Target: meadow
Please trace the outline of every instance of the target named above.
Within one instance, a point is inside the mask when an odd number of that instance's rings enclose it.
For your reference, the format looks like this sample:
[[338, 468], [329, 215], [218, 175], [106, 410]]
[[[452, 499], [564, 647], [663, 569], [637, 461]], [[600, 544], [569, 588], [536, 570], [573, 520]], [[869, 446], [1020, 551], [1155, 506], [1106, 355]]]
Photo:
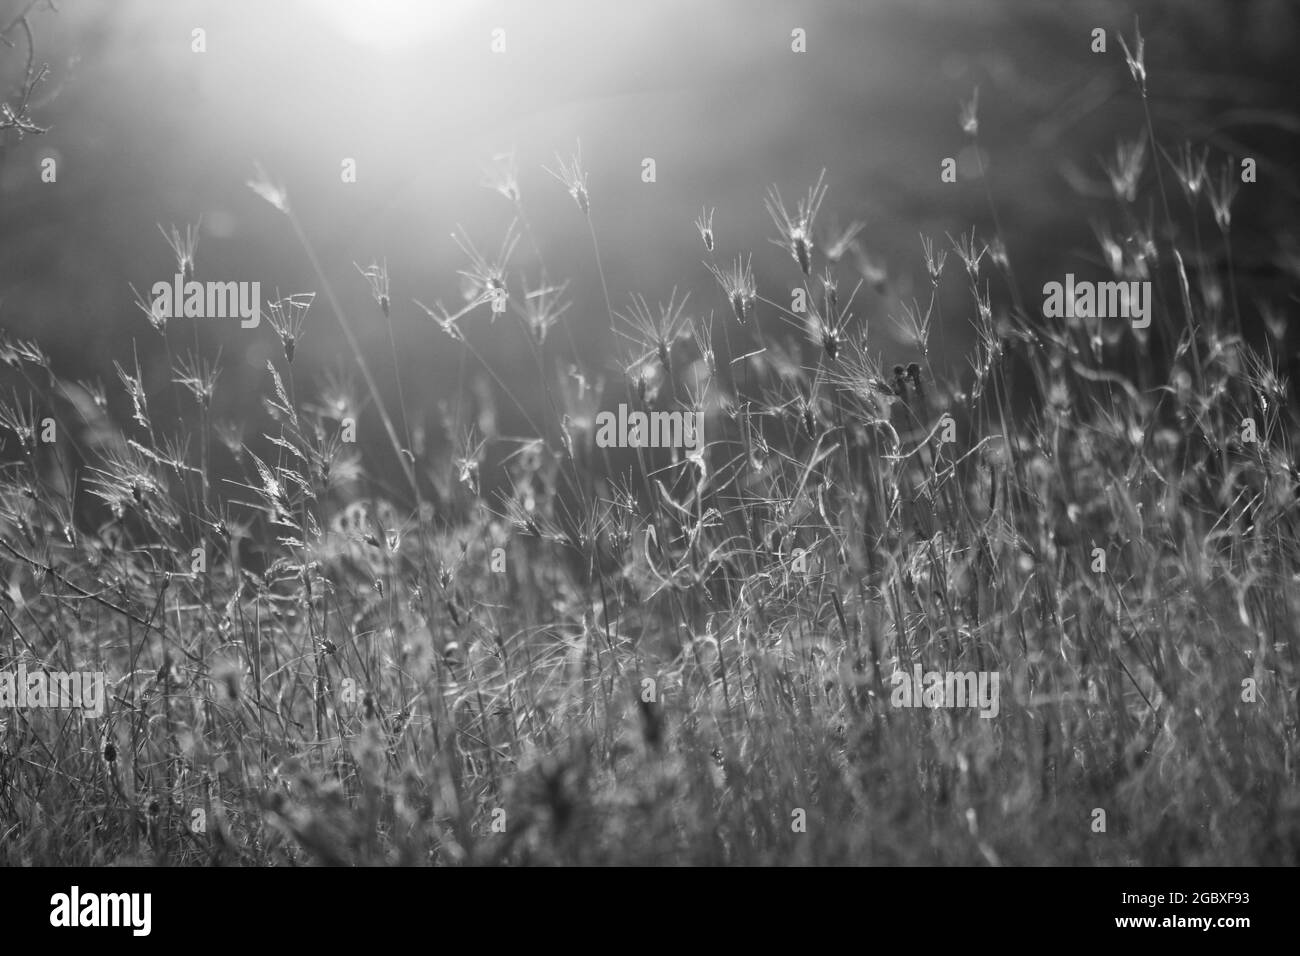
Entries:
[[[263, 295], [258, 335], [272, 343], [252, 412], [237, 423], [218, 413], [224, 358], [201, 342], [206, 319], [136, 301], [137, 330], [166, 360], [166, 378], [144, 374], [135, 348], [118, 351], [111, 382], [65, 376], [35, 334], [0, 338], [0, 671], [104, 672], [109, 692], [102, 718], [45, 708], [0, 708], [0, 865], [1012, 865], [1295, 864], [1300, 861], [1300, 796], [1296, 779], [1300, 590], [1298, 428], [1287, 327], [1299, 276], [1285, 236], [1274, 239], [1283, 285], [1270, 298], [1233, 257], [1263, 234], [1239, 214], [1246, 157], [1160, 136], [1149, 115], [1096, 168], [1106, 204], [1087, 269], [1101, 283], [1149, 283], [1148, 321], [1043, 306], [1048, 289], [1019, 271], [981, 167], [963, 186], [981, 197], [980, 221], [942, 234], [918, 232], [906, 282], [880, 272], [862, 246], [871, 226], [838, 209], [835, 170], [751, 197], [768, 215], [764, 230], [739, 235], [713, 206], [661, 241], [692, 244], [696, 273], [653, 297], [608, 282], [601, 199], [578, 143], [536, 170], [499, 156], [484, 177], [507, 227], [457, 229], [459, 299], [448, 306], [378, 258], [330, 271], [288, 184], [268, 168], [249, 171], [263, 226], [312, 269], [309, 289]], [[899, 705], [893, 691], [922, 672], [992, 676], [996, 708]], [[616, 408], [704, 422], [702, 442], [596, 441], [602, 415]], [[211, 283], [198, 222], [159, 228], [167, 275]], [[565, 257], [598, 281], [575, 285], [558, 270], [529, 204], [538, 193], [565, 195]], [[455, 359], [455, 387], [439, 402], [423, 402], [404, 356], [416, 341]], [[1151, 35], [1126, 20], [1120, 65], [1130, 107], [1146, 106]], [[981, 135], [982, 101], [973, 91], [952, 117], [953, 141], [978, 163], [1000, 148]], [[613, 366], [586, 359], [575, 315], [597, 316], [617, 358]], [[337, 372], [304, 372], [302, 349], [325, 333], [341, 344]], [[785, 272], [755, 271], [754, 251], [776, 243]], [[938, 363], [938, 337], [971, 344], [961, 363]], [[525, 357], [504, 367], [487, 336]], [[364, 295], [365, 310], [344, 305], [345, 288]]]

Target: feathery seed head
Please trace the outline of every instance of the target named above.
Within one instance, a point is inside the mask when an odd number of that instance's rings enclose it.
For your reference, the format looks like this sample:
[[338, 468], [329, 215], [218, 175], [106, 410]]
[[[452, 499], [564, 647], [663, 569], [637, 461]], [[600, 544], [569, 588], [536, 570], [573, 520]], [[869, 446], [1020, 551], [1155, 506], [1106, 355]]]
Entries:
[[671, 349], [689, 334], [690, 318], [683, 313], [689, 294], [677, 303], [675, 287], [667, 305], [659, 304], [656, 314], [652, 313], [643, 297], [639, 295], [632, 295], [632, 305], [629, 313], [615, 313], [629, 328], [615, 328], [615, 332], [641, 353], [633, 359], [632, 364], [639, 364], [652, 356], [656, 356], [665, 373], [671, 369]]
[[571, 303], [561, 299], [568, 285], [567, 281], [557, 286], [545, 286], [525, 293], [524, 302], [524, 321], [535, 342], [539, 345], [543, 343], [550, 328], [555, 325], [570, 307]]
[[452, 234], [453, 239], [470, 260], [470, 268], [458, 272], [468, 282], [469, 290], [467, 296], [471, 308], [484, 303], [490, 304], [493, 321], [497, 315], [505, 312], [509, 297], [505, 276], [510, 258], [520, 238], [517, 221], [512, 221], [507, 229], [498, 254], [491, 263], [481, 254], [462, 229]]
[[1120, 141], [1116, 145], [1113, 163], [1102, 163], [1108, 176], [1116, 198], [1128, 202], [1133, 202], [1136, 198], [1138, 184], [1145, 165], [1147, 144], [1144, 135], [1130, 142]]
[[269, 304], [268, 322], [279, 338], [281, 342], [286, 361], [292, 364], [296, 353], [296, 346], [302, 335], [306, 316], [314, 300], [315, 293], [299, 293], [279, 299]]
[[196, 356], [191, 353], [184, 358], [180, 359], [173, 371], [177, 377], [171, 381], [188, 389], [203, 409], [209, 409], [220, 373], [219, 364]]
[[933, 240], [922, 234], [921, 239], [925, 264], [933, 286], [937, 287], [946, 262], [947, 249], [940, 249], [936, 256]]
[[695, 221], [695, 225], [708, 252], [712, 253], [715, 247], [715, 243], [712, 222], [714, 210], [710, 209], [708, 210], [702, 210], [701, 214]]
[[131, 285], [135, 305], [144, 313], [152, 328], [159, 333], [165, 333], [166, 326], [168, 319], [164, 313], [163, 302], [159, 300], [150, 301]]
[[183, 237], [173, 224], [169, 230], [164, 230], [160, 223], [158, 227], [168, 245], [172, 250], [177, 263], [177, 270], [187, 282], [194, 277], [195, 267], [195, 257], [199, 236], [200, 220], [198, 226], [186, 225]]
[[742, 261], [738, 255], [732, 266], [725, 270], [713, 264], [706, 265], [724, 291], [735, 315], [740, 323], [744, 324], [756, 298], [756, 289], [751, 268], [752, 256]]
[[838, 307], [838, 286], [837, 279], [828, 266], [821, 277], [827, 314], [834, 315]]
[[978, 135], [978, 99], [979, 89], [976, 85], [970, 99], [960, 103], [959, 121], [962, 132], [973, 138]]
[[563, 184], [573, 198], [584, 217], [590, 214], [590, 204], [588, 186], [588, 173], [582, 166], [581, 147], [578, 142], [573, 158], [567, 162], [557, 154], [556, 159], [559, 168], [558, 172], [545, 167], [544, 170]]
[[966, 268], [972, 282], [978, 279], [982, 258], [988, 251], [987, 245], [981, 243], [977, 244], [975, 230], [973, 225], [969, 237], [962, 233], [956, 241], [949, 235], [949, 239]]
[[777, 245], [788, 249], [805, 276], [811, 276], [813, 241], [812, 232], [814, 222], [827, 190], [824, 180], [825, 174], [824, 168], [813, 187], [809, 189], [806, 197], [798, 201], [795, 215], [791, 217], [775, 185], [770, 188], [765, 204], [766, 208], [781, 234], [779, 239], [771, 240]]
[[1134, 80], [1138, 84], [1142, 94], [1145, 98], [1147, 87], [1147, 75], [1144, 57], [1145, 49], [1145, 42], [1140, 30], [1138, 20], [1135, 16], [1135, 38], [1134, 45], [1131, 49], [1121, 33], [1119, 37], [1127, 65]]
[[517, 174], [517, 168], [514, 151], [500, 153], [493, 157], [493, 161], [486, 174], [483, 185], [499, 193], [514, 204], [520, 202], [521, 196]]
[[830, 263], [838, 263], [849, 250], [855, 246], [857, 237], [865, 227], [865, 223], [855, 220], [842, 230], [832, 227], [824, 243], [825, 257]]
[[254, 163], [255, 177], [246, 183], [256, 194], [267, 201], [280, 211], [287, 214], [290, 208], [287, 193], [284, 187], [274, 182], [264, 168], [259, 164]]
[[389, 278], [385, 261], [382, 265], [374, 262], [364, 269], [355, 263], [354, 265], [366, 280], [370, 288], [372, 297], [376, 302], [385, 318], [389, 318], [391, 301], [389, 291]]
[[1198, 151], [1193, 149], [1190, 143], [1184, 142], [1175, 158], [1166, 153], [1166, 159], [1174, 171], [1176, 179], [1190, 206], [1194, 208], [1207, 182], [1209, 150], [1204, 147]]
[[712, 312], [708, 320], [691, 320], [691, 334], [701, 358], [709, 375], [716, 374], [716, 355], [714, 350], [712, 334]]
[[1217, 182], [1211, 177], [1207, 182], [1207, 194], [1216, 224], [1221, 232], [1227, 233], [1231, 225], [1231, 206], [1239, 188], [1239, 183], [1235, 174], [1235, 164], [1233, 158], [1228, 158], [1221, 169]]

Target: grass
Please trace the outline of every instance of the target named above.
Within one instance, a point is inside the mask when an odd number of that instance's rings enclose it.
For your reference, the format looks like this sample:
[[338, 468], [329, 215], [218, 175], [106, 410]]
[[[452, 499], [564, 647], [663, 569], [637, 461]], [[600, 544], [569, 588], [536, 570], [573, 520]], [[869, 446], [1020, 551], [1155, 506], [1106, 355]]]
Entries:
[[[11, 387], [0, 405], [5, 461], [0, 477], [0, 670], [105, 670], [111, 691], [105, 716], [8, 708], [0, 718], [0, 865], [37, 864], [1108, 864], [1300, 863], [1300, 797], [1296, 789], [1298, 562], [1295, 408], [1278, 364], [1283, 332], [1242, 333], [1249, 310], [1230, 262], [1235, 161], [1192, 147], [1160, 149], [1148, 112], [1146, 138], [1117, 152], [1111, 221], [1097, 230], [1111, 278], [1154, 282], [1156, 317], [1148, 330], [1114, 319], [1045, 319], [1015, 277], [989, 189], [990, 236], [922, 237], [916, 267], [929, 301], [893, 299], [913, 360], [886, 368], [857, 302], [856, 223], [836, 238], [821, 231], [825, 173], [790, 212], [774, 186], [767, 199], [788, 272], [761, 294], [749, 257], [705, 211], [695, 225], [715, 300], [612, 298], [600, 260], [599, 200], [577, 155], [552, 173], [572, 195], [626, 371], [624, 396], [577, 362], [566, 284], [550, 278], [531, 231], [512, 161], [492, 182], [516, 217], [492, 259], [459, 230], [469, 296], [459, 311], [390, 300], [387, 266], [356, 267], [389, 334], [389, 354], [367, 356], [283, 190], [261, 173], [253, 187], [281, 213], [316, 274], [320, 293], [278, 299], [260, 333], [282, 343], [251, 435], [210, 415], [221, 360], [185, 346], [188, 320], [149, 318], [166, 353], [172, 381], [150, 389], [135, 357], [116, 368], [133, 414], [116, 422], [101, 386], [61, 379], [37, 342], [5, 337], [0, 353]], [[379, 387], [400, 357], [391, 312], [420, 308], [430, 340], [461, 351], [461, 389], [439, 422], [408, 406], [400, 380], [391, 411]], [[708, 444], [699, 454], [646, 449], [622, 459], [594, 446], [594, 413], [617, 398], [635, 408], [704, 411]], [[924, 670], [997, 672], [1000, 712], [893, 707], [893, 674]], [[311, 384], [295, 371], [296, 348], [324, 307], [338, 319], [365, 391], [341, 377]], [[536, 383], [507, 381], [475, 344], [477, 324], [512, 321], [532, 354]], [[930, 333], [969, 322], [977, 341], [966, 374], [948, 382], [931, 366]], [[533, 430], [528, 436], [501, 435], [471, 379], [481, 369]], [[196, 232], [164, 231], [185, 275], [202, 273]], [[1137, 96], [1147, 96], [1142, 44], [1124, 47]], [[519, 241], [533, 248], [535, 278], [510, 263]], [[388, 446], [351, 442], [349, 429], [377, 427]], [[965, 288], [963, 310], [941, 312], [942, 291]], [[960, 125], [975, 140], [978, 104], [972, 96]], [[806, 312], [786, 309], [788, 288], [801, 288]]]

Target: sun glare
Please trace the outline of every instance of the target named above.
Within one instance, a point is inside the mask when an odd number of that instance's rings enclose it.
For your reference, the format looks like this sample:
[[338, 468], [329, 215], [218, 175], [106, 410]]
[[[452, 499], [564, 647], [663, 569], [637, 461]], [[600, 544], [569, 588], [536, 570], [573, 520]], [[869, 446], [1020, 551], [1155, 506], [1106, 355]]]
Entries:
[[376, 50], [391, 51], [411, 46], [429, 37], [438, 29], [462, 14], [466, 5], [458, 0], [373, 0], [364, 4], [349, 0], [313, 0], [302, 3], [305, 9], [324, 19], [343, 36], [356, 43]]

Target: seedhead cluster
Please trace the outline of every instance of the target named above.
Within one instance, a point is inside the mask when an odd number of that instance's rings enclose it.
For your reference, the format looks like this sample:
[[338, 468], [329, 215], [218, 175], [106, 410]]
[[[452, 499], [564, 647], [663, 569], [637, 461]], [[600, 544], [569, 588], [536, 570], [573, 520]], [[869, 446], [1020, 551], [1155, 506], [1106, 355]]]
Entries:
[[[514, 155], [499, 157], [486, 182], [509, 205], [510, 224], [490, 256], [458, 228], [465, 299], [458, 311], [392, 296], [386, 261], [356, 268], [353, 292], [390, 334], [390, 354], [371, 354], [329, 281], [269, 303], [261, 407], [235, 420], [230, 371], [199, 346], [173, 357], [192, 319], [144, 313], [167, 364], [119, 356], [114, 386], [64, 380], [39, 345], [0, 333], [0, 560], [0, 670], [76, 662], [108, 673], [109, 706], [96, 724], [39, 712], [0, 711], [0, 863], [936, 863], [1298, 862], [1295, 788], [1300, 570], [1296, 408], [1280, 353], [1288, 300], [1257, 294], [1269, 339], [1246, 334], [1251, 302], [1232, 272], [1231, 239], [1243, 226], [1233, 161], [1200, 144], [1164, 151], [1149, 128], [1103, 164], [1112, 192], [1094, 223], [1104, 277], [1160, 281], [1151, 330], [1108, 319], [1041, 315], [1017, 279], [998, 213], [887, 267], [863, 221], [813, 239], [828, 187], [824, 169], [791, 212], [774, 186], [765, 201], [784, 255], [765, 264], [703, 209], [694, 225], [709, 259], [664, 300], [640, 292], [609, 296], [581, 151], [551, 172], [574, 199], [592, 274], [557, 281], [531, 236]], [[894, 704], [899, 679], [923, 671], [1000, 677], [997, 713]], [[624, 414], [698, 416], [705, 438], [691, 447], [603, 446], [596, 421], [617, 404]], [[432, 320], [406, 348], [453, 350], [459, 378], [430, 400], [399, 373], [398, 320], [415, 306]], [[336, 318], [351, 351], [341, 370], [321, 376], [308, 360], [320, 315]], [[283, 188], [259, 169], [253, 187], [318, 263]], [[1156, 226], [1151, 172], [1167, 164], [1186, 202]], [[196, 274], [199, 229], [163, 231], [178, 271]], [[1124, 51], [1139, 98], [1148, 81], [1141, 37]], [[618, 368], [591, 362], [598, 334], [621, 344]], [[502, 368], [487, 343], [509, 338], [529, 360]], [[1122, 823], [1101, 839], [1089, 825], [1097, 806]], [[971, 343], [964, 366], [931, 340]], [[966, 135], [979, 133], [974, 95], [960, 114]], [[870, 320], [883, 318], [902, 342], [879, 341]]]

